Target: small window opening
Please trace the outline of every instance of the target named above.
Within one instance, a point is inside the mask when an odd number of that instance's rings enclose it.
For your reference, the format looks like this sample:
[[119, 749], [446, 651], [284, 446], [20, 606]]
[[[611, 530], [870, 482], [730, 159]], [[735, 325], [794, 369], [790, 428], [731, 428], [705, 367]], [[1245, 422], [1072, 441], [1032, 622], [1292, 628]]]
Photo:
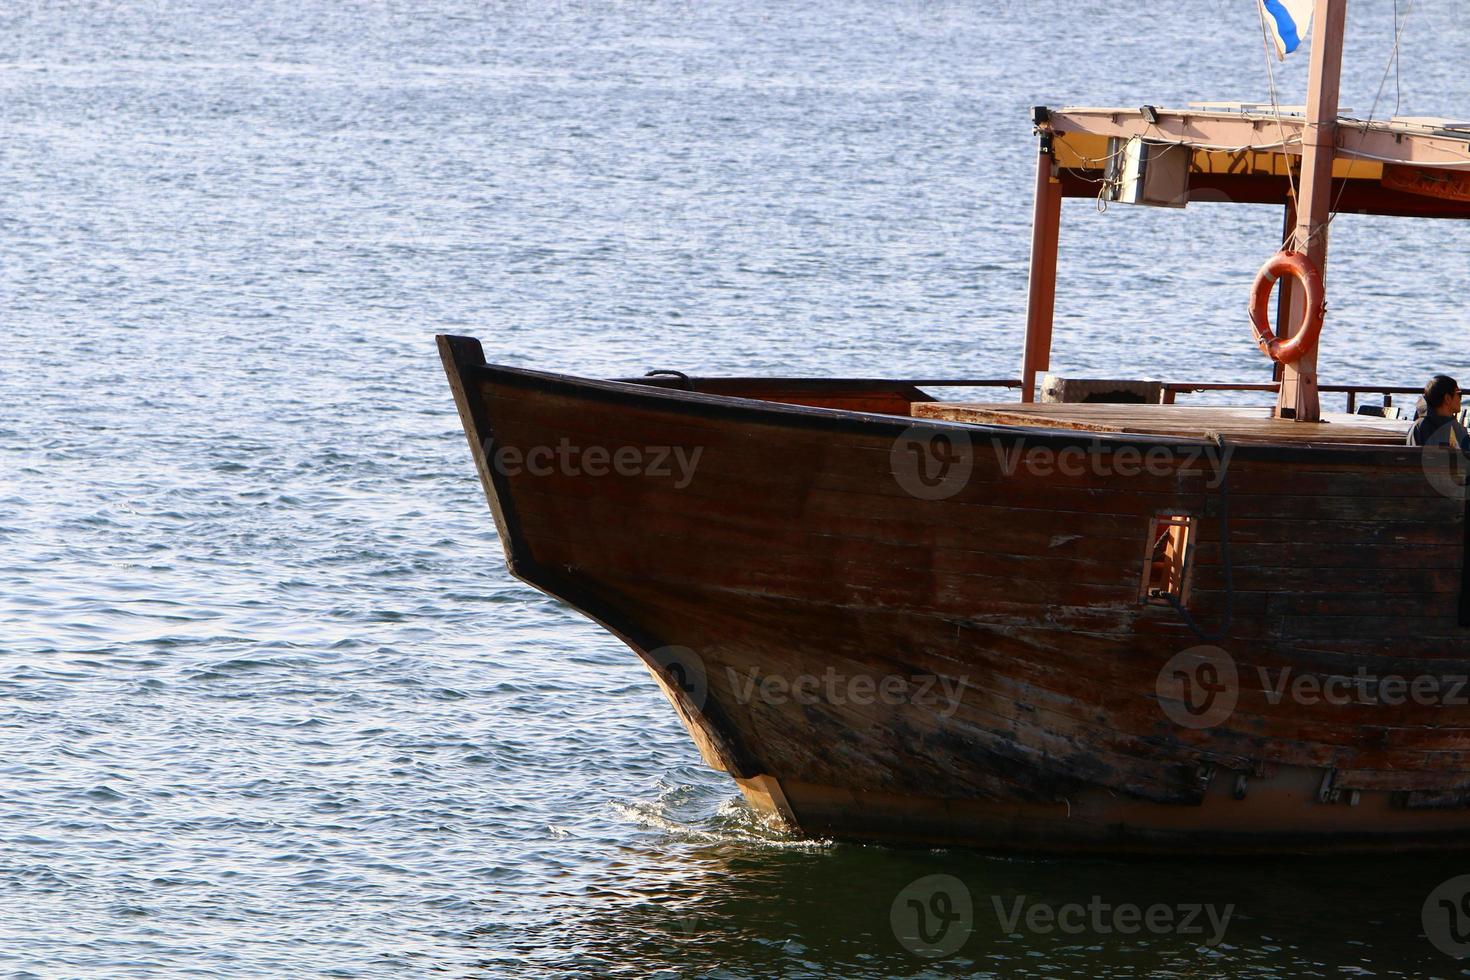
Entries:
[[1188, 515], [1175, 515], [1163, 514], [1151, 518], [1140, 601], [1155, 604], [1171, 604], [1170, 599], [1182, 603], [1185, 598], [1185, 589], [1195, 518]]

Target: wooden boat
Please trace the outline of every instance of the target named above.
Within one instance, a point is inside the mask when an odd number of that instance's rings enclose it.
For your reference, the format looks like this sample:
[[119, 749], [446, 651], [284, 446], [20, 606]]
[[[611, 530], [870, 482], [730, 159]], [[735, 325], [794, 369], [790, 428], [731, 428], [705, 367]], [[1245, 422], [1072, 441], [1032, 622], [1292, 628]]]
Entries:
[[[1470, 843], [1470, 616], [1467, 502], [1449, 450], [1404, 447], [1405, 420], [1320, 412], [1314, 350], [1258, 383], [1115, 384], [1135, 402], [1035, 401], [1048, 362], [1060, 201], [1119, 189], [1115, 163], [1125, 153], [1180, 154], [1186, 199], [1281, 204], [1305, 254], [1322, 269], [1331, 205], [1360, 214], [1470, 216], [1470, 134], [1436, 121], [1357, 122], [1336, 116], [1336, 79], [1345, 3], [1318, 0], [1310, 102], [1304, 115], [1233, 107], [1039, 110], [1036, 212], [1026, 346], [1020, 378], [863, 380], [655, 377], [607, 382], [487, 364], [478, 340], [441, 336], [440, 350], [512, 573], [601, 623], [648, 664], [710, 766], [730, 773], [750, 803], [804, 835], [1029, 849], [1219, 853], [1454, 848]], [[1276, 405], [1225, 408], [1178, 404], [1178, 396], [1219, 387], [1276, 394]], [[994, 392], [1020, 387], [1020, 400], [940, 401], [925, 389], [963, 386]], [[1298, 336], [1311, 311], [1284, 294], [1277, 317], [1281, 337]], [[1418, 388], [1371, 384], [1320, 387], [1328, 394], [1391, 396]]]

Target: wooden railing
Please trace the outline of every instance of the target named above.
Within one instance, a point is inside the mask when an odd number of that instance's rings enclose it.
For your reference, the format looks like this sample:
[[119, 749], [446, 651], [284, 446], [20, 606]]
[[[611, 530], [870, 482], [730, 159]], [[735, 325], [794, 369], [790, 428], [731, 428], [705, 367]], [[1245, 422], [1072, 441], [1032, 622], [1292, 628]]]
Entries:
[[[1280, 383], [1274, 382], [1164, 382], [1160, 403], [1175, 404], [1177, 395], [1221, 391], [1251, 391], [1276, 393]], [[1345, 394], [1346, 412], [1352, 414], [1356, 412], [1360, 395], [1382, 395], [1384, 406], [1392, 406], [1394, 395], [1422, 395], [1422, 387], [1366, 384], [1354, 385], [1329, 385], [1319, 386], [1322, 393]], [[927, 379], [908, 382], [918, 387], [993, 387], [1020, 388], [1023, 382], [1018, 379]]]
[[[1340, 393], [1346, 395], [1346, 413], [1356, 413], [1358, 397], [1364, 394], [1382, 395], [1384, 406], [1392, 406], [1394, 395], [1422, 395], [1422, 387], [1383, 385], [1321, 385], [1319, 391], [1326, 393]], [[1177, 394], [1213, 391], [1246, 391], [1277, 392], [1279, 384], [1274, 382], [1248, 383], [1232, 383], [1202, 382], [1198, 383], [1171, 382], [1165, 383], [1161, 401], [1165, 404], [1173, 404]]]
[[[745, 383], [778, 384], [813, 384], [824, 386], [860, 388], [865, 385], [909, 385], [920, 388], [1022, 388], [1023, 380], [1014, 378], [992, 379], [959, 379], [955, 378], [886, 380], [844, 379], [698, 378], [693, 380], [707, 386], [715, 381], [717, 387], [738, 386]], [[1166, 382], [1162, 384], [1161, 404], [1175, 404], [1178, 395], [1211, 392], [1251, 392], [1276, 393], [1280, 384], [1274, 382]], [[1392, 406], [1394, 395], [1422, 395], [1422, 387], [1368, 384], [1352, 385], [1328, 385], [1319, 386], [1322, 393], [1345, 394], [1346, 412], [1352, 414], [1357, 411], [1359, 397], [1363, 395], [1380, 395], [1385, 406]], [[692, 380], [681, 375], [682, 384], [663, 378], [626, 379], [638, 383], [677, 386], [687, 385]]]

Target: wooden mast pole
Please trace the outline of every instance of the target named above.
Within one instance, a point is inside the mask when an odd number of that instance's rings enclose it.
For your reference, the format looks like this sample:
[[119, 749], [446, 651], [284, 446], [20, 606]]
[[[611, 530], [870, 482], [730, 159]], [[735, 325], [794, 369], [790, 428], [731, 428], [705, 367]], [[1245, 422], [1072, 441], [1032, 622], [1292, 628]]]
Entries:
[[[1278, 281], [1278, 303], [1276, 325], [1276, 334], [1280, 337], [1289, 337], [1299, 329], [1303, 322], [1302, 312], [1294, 301], [1295, 281], [1291, 276], [1285, 276]], [[1296, 201], [1290, 198], [1285, 205], [1281, 241], [1286, 244], [1293, 242], [1297, 223]], [[1284, 365], [1273, 362], [1273, 381], [1281, 382], [1284, 374]], [[1283, 154], [1289, 168], [1291, 166], [1290, 157]]]
[[[1309, 86], [1303, 135], [1300, 199], [1292, 249], [1304, 252], [1325, 277], [1328, 248], [1328, 226], [1332, 204], [1332, 173], [1335, 156], [1342, 52], [1348, 0], [1315, 0]], [[1305, 422], [1321, 421], [1317, 374], [1317, 353], [1315, 349], [1295, 363], [1285, 366], [1278, 396], [1277, 416]]]
[[1023, 353], [1021, 401], [1034, 401], [1037, 375], [1048, 370], [1051, 350], [1062, 197], [1061, 183], [1055, 177], [1051, 133], [1043, 131], [1038, 149], [1029, 278], [1025, 344]]

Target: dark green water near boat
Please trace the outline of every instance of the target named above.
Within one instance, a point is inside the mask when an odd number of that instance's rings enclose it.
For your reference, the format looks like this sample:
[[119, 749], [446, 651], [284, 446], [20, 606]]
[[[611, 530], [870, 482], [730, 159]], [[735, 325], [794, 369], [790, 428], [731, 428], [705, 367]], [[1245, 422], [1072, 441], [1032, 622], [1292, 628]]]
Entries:
[[[1007, 860], [953, 852], [938, 853], [840, 846], [813, 852], [768, 853], [716, 844], [683, 848], [675, 854], [639, 852], [607, 883], [602, 902], [589, 902], [572, 918], [523, 933], [512, 944], [531, 960], [602, 970], [609, 949], [619, 949], [628, 975], [803, 976], [1067, 976], [1251, 977], [1456, 975], [1455, 963], [1428, 944], [1420, 926], [1420, 905], [1445, 875], [1443, 864], [1432, 861], [1147, 862]], [[956, 920], [945, 940], [954, 953], [932, 960], [918, 953], [918, 929], [895, 929], [892, 903], [916, 881], [939, 873], [963, 883], [971, 898], [971, 913]], [[938, 920], [931, 915], [928, 938], [939, 939]], [[487, 950], [487, 962], [511, 965]]]
[[[508, 577], [431, 341], [435, 332], [478, 334], [494, 360], [605, 377], [668, 367], [721, 375], [1010, 376], [1019, 362], [1032, 177], [1031, 105], [1267, 98], [1253, 5], [1192, 0], [1152, 10], [1092, 3], [545, 3], [106, 0], [0, 5], [0, 973], [17, 977], [784, 976], [1453, 976], [1461, 968], [1424, 933], [1420, 914], [1437, 885], [1470, 871], [1470, 858], [1365, 856], [1326, 860], [1042, 860], [789, 840], [754, 819], [725, 777], [707, 771], [645, 670], [609, 636]], [[1055, 366], [1072, 373], [1264, 379], [1242, 312], [1251, 276], [1276, 243], [1281, 215], [1262, 208], [1095, 209], [1086, 201], [1066, 204]], [[1320, 362], [1324, 382], [1418, 381], [1437, 369], [1468, 375], [1461, 295], [1470, 270], [1461, 226], [1342, 217], [1333, 225], [1332, 308]], [[1470, 38], [1457, 5], [1419, 5], [1404, 34], [1403, 80], [1373, 105], [1391, 44], [1392, 7], [1362, 2], [1352, 8], [1343, 103], [1361, 114], [1470, 114], [1463, 83]], [[1286, 101], [1301, 101], [1306, 60], [1278, 70]]]

